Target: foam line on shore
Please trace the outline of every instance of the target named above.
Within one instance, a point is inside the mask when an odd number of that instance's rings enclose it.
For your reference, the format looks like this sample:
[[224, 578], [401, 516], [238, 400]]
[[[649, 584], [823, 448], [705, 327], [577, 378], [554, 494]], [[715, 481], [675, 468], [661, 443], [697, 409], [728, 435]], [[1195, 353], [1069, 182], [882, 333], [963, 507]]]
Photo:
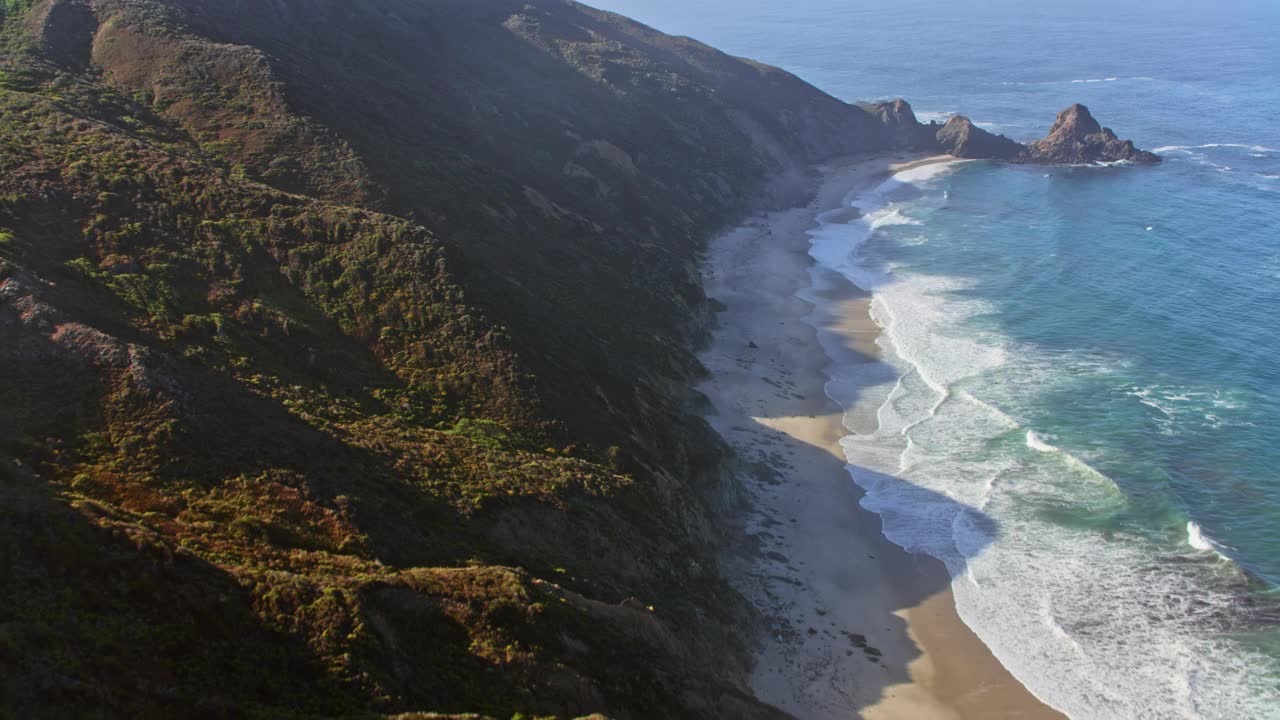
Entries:
[[[852, 420], [847, 413], [834, 412], [827, 397], [844, 392], [870, 394], [874, 411], [899, 374], [876, 360], [878, 328], [866, 312], [866, 299], [842, 276], [810, 260], [810, 231], [869, 236], [873, 229], [908, 218], [864, 215], [840, 200], [867, 192], [889, 192], [903, 184], [886, 173], [894, 158], [882, 156], [828, 169], [817, 200], [810, 206], [758, 216], [712, 243], [705, 272], [707, 293], [725, 304], [711, 347], [700, 356], [711, 374], [700, 388], [716, 410], [706, 418], [753, 468], [769, 467], [761, 476], [752, 468], [745, 481], [756, 507], [744, 522], [761, 553], [729, 561], [734, 582], [769, 618], [769, 628], [751, 683], [758, 696], [803, 719], [860, 715], [872, 720], [986, 717], [1002, 708], [1016, 708], [1023, 718], [1062, 718], [1030, 694], [998, 661], [956, 614], [945, 569], [933, 560], [910, 556], [885, 538], [876, 517], [859, 509], [860, 490], [847, 479], [845, 454], [839, 440]], [[962, 518], [952, 532], [961, 536], [968, 531]], [[975, 697], [972, 687], [986, 688]]]
[[[878, 341], [884, 361], [898, 368], [898, 376], [874, 413], [879, 428], [848, 433], [840, 442], [853, 481], [865, 491], [861, 504], [880, 516], [885, 536], [909, 551], [941, 558], [951, 572], [960, 616], [1038, 696], [1080, 718], [1154, 718], [1170, 707], [1188, 717], [1263, 717], [1267, 695], [1233, 691], [1232, 682], [1248, 675], [1250, 655], [1226, 651], [1198, 631], [1207, 623], [1231, 622], [1238, 596], [1225, 585], [1207, 583], [1227, 564], [1198, 561], [1167, 567], [1158, 562], [1151, 546], [1136, 538], [1102, 538], [1087, 525], [1045, 523], [1033, 508], [1054, 512], [1070, 504], [1097, 518], [1123, 513], [1128, 501], [1114, 481], [1089, 463], [965, 388], [988, 372], [1046, 360], [1034, 370], [1051, 378], [1058, 358], [1027, 359], [1028, 350], [991, 337], [985, 346], [954, 330], [967, 318], [989, 311], [958, 279], [897, 272], [876, 253], [875, 231], [919, 223], [894, 193], [912, 182], [923, 183], [944, 171], [938, 169], [914, 174], [901, 173], [845, 201], [858, 209], [859, 225], [835, 229], [822, 223], [810, 233], [812, 258], [872, 293], [871, 315], [882, 331]], [[849, 413], [866, 400], [861, 389], [828, 382], [827, 395]], [[1188, 544], [1201, 550], [1212, 542], [1188, 524]], [[1138, 663], [1129, 662], [1126, 649], [1145, 637]], [[989, 514], [1005, 524], [1002, 530], [984, 516]], [[1218, 704], [1214, 712], [1203, 712], [1206, 702]]]

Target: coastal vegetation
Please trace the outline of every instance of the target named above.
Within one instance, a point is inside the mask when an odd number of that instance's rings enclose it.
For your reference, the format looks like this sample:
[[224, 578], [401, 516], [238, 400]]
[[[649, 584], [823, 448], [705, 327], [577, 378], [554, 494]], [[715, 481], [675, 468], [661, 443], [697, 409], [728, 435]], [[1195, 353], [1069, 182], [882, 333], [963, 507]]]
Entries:
[[704, 400], [689, 388], [702, 370], [692, 354], [712, 315], [696, 267], [706, 237], [753, 202], [766, 207], [804, 195], [807, 166], [830, 155], [936, 143], [773, 69], [570, 2], [499, 0], [409, 1], [4, 0], [0, 47], [0, 702], [0, 715], [18, 717], [359, 717], [425, 712], [569, 717], [604, 710], [617, 717], [778, 717], [744, 689], [757, 616], [716, 569], [727, 518], [741, 503], [723, 442], [698, 415]]
[[[646, 29], [571, 5], [396, 3], [418, 33], [409, 37], [375, 11], [339, 2], [296, 4], [302, 23], [274, 16], [291, 5], [57, 1], [5, 6], [0, 83], [0, 560], [0, 695], [5, 713], [23, 717], [168, 715], [306, 717], [431, 711], [571, 716], [607, 709], [616, 714], [700, 715], [713, 705], [758, 718], [776, 714], [741, 690], [752, 612], [716, 573], [717, 510], [732, 502], [718, 439], [691, 412], [693, 319], [706, 312], [694, 271], [699, 239], [746, 200], [769, 169], [686, 61], [656, 56]], [[493, 74], [531, 63], [563, 84], [509, 97], [525, 78], [495, 84]], [[550, 21], [563, 12], [611, 36], [563, 40]], [[687, 93], [686, 103], [652, 103], [641, 118], [626, 93]], [[458, 36], [441, 56], [405, 57], [423, 36]], [[739, 62], [731, 66], [744, 83], [771, 71]], [[700, 61], [713, 51], [665, 39]], [[330, 45], [362, 58], [323, 60]], [[484, 77], [457, 77], [471, 63]], [[818, 103], [826, 97], [792, 79]]]

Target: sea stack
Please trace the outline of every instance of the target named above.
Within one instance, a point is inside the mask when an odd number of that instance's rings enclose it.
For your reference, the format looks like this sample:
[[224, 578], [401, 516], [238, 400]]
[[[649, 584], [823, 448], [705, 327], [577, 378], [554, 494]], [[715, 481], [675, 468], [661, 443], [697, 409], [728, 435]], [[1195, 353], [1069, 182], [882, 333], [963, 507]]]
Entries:
[[884, 132], [886, 144], [890, 147], [905, 149], [933, 149], [959, 158], [1003, 160], [1016, 163], [1069, 164], [1087, 164], [1125, 161], [1136, 163], [1158, 163], [1162, 159], [1153, 153], [1137, 149], [1131, 140], [1120, 140], [1111, 129], [1102, 127], [1083, 104], [1076, 103], [1059, 112], [1047, 137], [1024, 145], [1003, 135], [992, 133], [978, 127], [967, 117], [960, 115], [952, 116], [944, 125], [920, 123], [906, 100], [897, 100], [863, 104], [859, 106], [878, 120]]
[[1076, 103], [1060, 112], [1046, 138], [1027, 144], [1025, 155], [1017, 159], [1023, 162], [1035, 162], [1073, 164], [1125, 161], [1139, 163], [1158, 163], [1162, 159], [1153, 153], [1135, 148], [1132, 140], [1119, 140], [1112, 130], [1101, 126], [1084, 105]]

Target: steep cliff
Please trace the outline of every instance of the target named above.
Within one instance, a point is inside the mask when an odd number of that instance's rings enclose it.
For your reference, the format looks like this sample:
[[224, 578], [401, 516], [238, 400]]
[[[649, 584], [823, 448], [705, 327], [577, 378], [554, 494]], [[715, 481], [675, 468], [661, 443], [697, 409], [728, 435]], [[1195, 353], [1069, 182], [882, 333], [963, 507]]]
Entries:
[[[787, 73], [564, 0], [6, 0], [0, 7], [0, 584], [0, 710], [19, 717], [111, 716], [360, 716], [420, 711], [657, 717], [777, 717], [744, 691], [754, 613], [716, 571], [722, 519], [740, 502], [725, 469], [726, 448], [697, 415], [695, 345], [711, 313], [696, 268], [706, 237], [753, 202], [784, 203], [804, 197], [809, 165], [834, 155], [901, 148], [936, 150], [944, 128], [918, 123], [905, 100], [858, 107], [838, 101]], [[1106, 131], [1078, 134], [1079, 117], [1059, 134], [1102, 158], [1116, 151]], [[952, 152], [992, 152], [971, 125]]]
[[5, 4], [0, 76], [0, 580], [0, 707], [16, 716], [263, 716], [328, 716], [418, 711], [656, 716], [776, 717], [744, 691], [753, 613], [715, 570], [720, 519], [738, 503], [719, 440], [697, 416], [692, 348], [709, 313], [695, 267], [704, 240], [752, 200], [795, 199], [810, 163], [830, 155], [898, 146], [897, 130], [785, 73], [570, 2], [495, 0], [341, 2], [337, 0], [48, 0]]

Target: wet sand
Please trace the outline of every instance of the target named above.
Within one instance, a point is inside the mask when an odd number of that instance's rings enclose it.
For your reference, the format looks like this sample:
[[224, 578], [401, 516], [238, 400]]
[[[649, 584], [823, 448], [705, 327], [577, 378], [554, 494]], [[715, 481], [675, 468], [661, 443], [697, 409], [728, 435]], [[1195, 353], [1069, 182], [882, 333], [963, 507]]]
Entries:
[[[823, 393], [830, 359], [818, 341], [817, 324], [838, 333], [844, 353], [858, 362], [879, 362], [878, 327], [868, 313], [869, 296], [837, 274], [811, 268], [808, 232], [819, 213], [842, 207], [842, 199], [906, 167], [901, 158], [890, 155], [852, 159], [824, 167], [822, 187], [809, 206], [759, 215], [713, 241], [704, 268], [707, 294], [725, 304], [711, 346], [701, 355], [712, 376], [700, 386], [716, 410], [707, 420], [736, 448], [743, 481], [754, 501], [743, 527], [752, 542], [727, 560], [734, 583], [768, 618], [769, 631], [762, 643], [751, 685], [761, 698], [803, 719], [865, 717], [872, 720], [950, 718], [1063, 718], [1029, 693], [994, 657], [957, 615], [946, 569], [933, 558], [910, 554], [883, 538], [878, 517], [858, 506], [861, 490], [851, 481], [839, 440], [845, 433], [842, 410]], [[857, 218], [856, 210], [843, 210], [827, 219], [846, 223]], [[950, 161], [946, 156], [910, 159], [910, 164]]]

